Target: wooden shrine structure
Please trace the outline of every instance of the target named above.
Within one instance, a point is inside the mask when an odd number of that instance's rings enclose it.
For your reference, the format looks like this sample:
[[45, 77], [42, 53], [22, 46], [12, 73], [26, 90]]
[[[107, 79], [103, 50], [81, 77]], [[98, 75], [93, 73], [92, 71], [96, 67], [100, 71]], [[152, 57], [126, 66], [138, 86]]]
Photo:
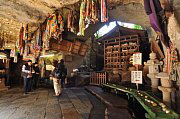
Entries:
[[1, 52], [0, 53], [0, 91], [7, 90], [8, 89], [5, 85], [5, 80], [8, 80], [8, 76], [7, 75], [9, 71], [9, 63], [10, 59], [8, 59], [7, 55], [5, 53]]

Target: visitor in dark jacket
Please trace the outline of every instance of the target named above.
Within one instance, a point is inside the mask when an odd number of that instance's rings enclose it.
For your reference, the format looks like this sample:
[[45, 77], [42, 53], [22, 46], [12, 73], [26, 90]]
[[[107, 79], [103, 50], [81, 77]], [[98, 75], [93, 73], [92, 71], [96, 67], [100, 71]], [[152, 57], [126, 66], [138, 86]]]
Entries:
[[24, 94], [26, 94], [31, 91], [31, 87], [32, 77], [32, 69], [33, 71], [32, 65], [32, 61], [30, 60], [28, 60], [28, 62], [22, 66], [22, 76], [24, 80]]
[[33, 88], [33, 89], [37, 89], [37, 87], [38, 85], [40, 72], [39, 65], [37, 62], [35, 62], [33, 68], [34, 71], [33, 76], [33, 86], [32, 84]]
[[64, 59], [61, 59], [59, 65], [58, 70], [59, 68], [60, 74], [61, 86], [63, 89], [65, 82], [65, 81], [67, 74], [67, 69], [64, 63]]

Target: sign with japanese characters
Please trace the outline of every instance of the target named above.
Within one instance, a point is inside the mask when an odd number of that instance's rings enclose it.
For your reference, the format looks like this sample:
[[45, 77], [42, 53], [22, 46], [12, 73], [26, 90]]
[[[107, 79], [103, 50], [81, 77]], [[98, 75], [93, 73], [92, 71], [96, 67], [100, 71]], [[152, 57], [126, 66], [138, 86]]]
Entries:
[[142, 84], [142, 71], [131, 71], [131, 83]]
[[133, 65], [142, 65], [142, 53], [136, 53], [134, 54], [133, 55]]

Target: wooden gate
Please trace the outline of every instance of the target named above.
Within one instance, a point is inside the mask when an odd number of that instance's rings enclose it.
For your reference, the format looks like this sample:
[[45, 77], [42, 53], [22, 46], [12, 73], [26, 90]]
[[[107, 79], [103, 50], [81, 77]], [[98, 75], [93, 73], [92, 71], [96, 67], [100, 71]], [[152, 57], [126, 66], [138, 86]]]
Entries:
[[90, 77], [90, 85], [99, 85], [107, 83], [107, 73], [105, 72], [91, 72]]

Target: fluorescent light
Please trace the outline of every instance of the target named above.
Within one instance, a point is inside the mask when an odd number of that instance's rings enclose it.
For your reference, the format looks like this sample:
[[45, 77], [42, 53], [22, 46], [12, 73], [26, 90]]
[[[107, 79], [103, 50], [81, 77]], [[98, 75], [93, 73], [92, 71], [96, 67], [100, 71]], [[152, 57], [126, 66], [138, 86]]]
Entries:
[[8, 56], [0, 54], [1, 59], [2, 58], [6, 58]]
[[53, 57], [55, 55], [53, 54], [49, 54], [40, 56], [41, 57]]

